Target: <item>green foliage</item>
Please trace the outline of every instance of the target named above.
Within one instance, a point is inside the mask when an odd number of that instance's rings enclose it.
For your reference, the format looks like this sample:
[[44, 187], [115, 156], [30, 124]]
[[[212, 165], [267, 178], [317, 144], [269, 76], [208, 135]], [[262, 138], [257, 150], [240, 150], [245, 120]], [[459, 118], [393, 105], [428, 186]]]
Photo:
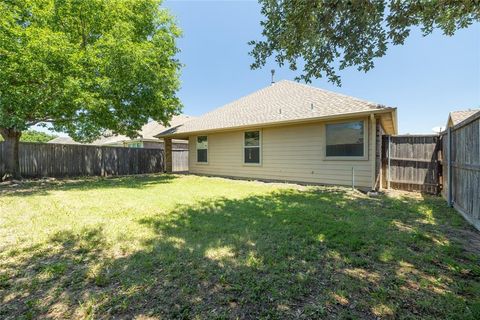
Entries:
[[[20, 141], [25, 142], [34, 142], [45, 143], [57, 137], [57, 135], [49, 134], [47, 133], [34, 130], [29, 130], [24, 132], [23, 131]], [[0, 141], [3, 141], [3, 139], [0, 135]]]
[[29, 130], [24, 132], [23, 131], [20, 141], [27, 142], [36, 142], [45, 143], [57, 137], [58, 136], [54, 135], [43, 132], [33, 130]]
[[254, 69], [263, 67], [269, 57], [274, 56], [277, 63], [281, 66], [288, 64], [291, 70], [297, 70], [297, 63], [303, 64], [303, 73], [296, 79], [310, 82], [312, 78], [320, 78], [325, 74], [332, 83], [340, 85], [341, 81], [335, 66], [340, 70], [350, 66], [357, 66], [358, 70], [366, 72], [374, 67], [373, 60], [386, 54], [388, 44], [402, 45], [413, 27], [420, 27], [425, 37], [438, 27], [446, 35], [452, 36], [456, 30], [467, 27], [475, 21], [480, 21], [480, 2], [476, 0], [454, 1], [408, 1], [386, 0], [362, 1], [335, 1], [259, 0], [262, 5], [262, 13], [266, 18], [262, 23], [264, 40], [249, 42], [253, 47], [251, 54], [255, 62], [250, 66]]
[[177, 52], [176, 39], [180, 33], [171, 16], [161, 8], [159, 0], [38, 0], [10, 1], [0, 1], [0, 119], [0, 128], [13, 128], [20, 131], [40, 122], [52, 122], [54, 130], [68, 133], [72, 138], [82, 141], [91, 141], [106, 131], [133, 136], [150, 118], [165, 123], [182, 108], [176, 93], [180, 85], [178, 78], [181, 65], [175, 57]]

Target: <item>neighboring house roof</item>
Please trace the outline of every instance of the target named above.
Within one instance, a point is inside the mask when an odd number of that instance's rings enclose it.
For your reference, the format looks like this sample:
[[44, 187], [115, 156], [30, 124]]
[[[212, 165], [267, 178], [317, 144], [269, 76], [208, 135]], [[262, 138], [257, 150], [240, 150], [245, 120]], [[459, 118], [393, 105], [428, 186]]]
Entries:
[[[291, 81], [283, 80], [235, 101], [176, 127], [173, 126], [156, 137], [169, 136], [185, 136], [186, 133], [201, 132], [269, 124], [276, 124], [321, 118], [326, 118], [346, 114], [369, 113], [376, 111], [387, 111], [395, 113], [396, 108], [391, 108], [378, 104], [370, 102]], [[396, 119], [392, 117], [392, 131], [396, 131]]]
[[[142, 127], [137, 138], [132, 139], [128, 137], [123, 135], [119, 135], [105, 136], [94, 141], [89, 145], [109, 145], [122, 144], [123, 142], [134, 141], [156, 141], [161, 142], [155, 136], [168, 128], [155, 121], [150, 121]], [[193, 119], [193, 117], [186, 115], [177, 115], [179, 116], [174, 116], [170, 122], [170, 126], [177, 126], [189, 120]], [[49, 141], [48, 143], [67, 144], [81, 144], [68, 137], [59, 137]], [[178, 143], [185, 143], [186, 141], [182, 140], [176, 141], [174, 142]]]
[[480, 112], [480, 109], [467, 109], [469, 110], [456, 111], [450, 112], [448, 121], [447, 126], [454, 126], [468, 118], [472, 116], [478, 112]]
[[80, 144], [80, 143], [75, 141], [70, 137], [63, 137], [59, 136], [47, 142], [47, 143], [60, 144]]
[[165, 127], [155, 121], [152, 121], [148, 123], [142, 127], [141, 133], [140, 133], [143, 139], [147, 139], [158, 140], [155, 136], [164, 131], [168, 128], [170, 127], [174, 127], [182, 124], [193, 119], [194, 119], [194, 117], [186, 115], [179, 115], [173, 117], [169, 124], [170, 125], [169, 127]]

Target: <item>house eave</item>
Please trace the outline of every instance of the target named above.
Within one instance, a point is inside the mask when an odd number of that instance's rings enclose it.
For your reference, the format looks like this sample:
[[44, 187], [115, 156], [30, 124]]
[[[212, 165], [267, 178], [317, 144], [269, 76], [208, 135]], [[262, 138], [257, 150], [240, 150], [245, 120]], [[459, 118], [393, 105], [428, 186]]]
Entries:
[[154, 137], [160, 138], [169, 138], [186, 139], [192, 135], [204, 134], [214, 132], [221, 132], [242, 130], [250, 128], [269, 127], [274, 127], [297, 124], [301, 124], [322, 121], [342, 119], [357, 117], [368, 116], [372, 114], [385, 114], [392, 113], [392, 124], [393, 130], [389, 134], [397, 134], [397, 122], [396, 112], [397, 108], [387, 108], [385, 109], [373, 110], [367, 111], [346, 113], [334, 115], [288, 120], [263, 123], [258, 123], [239, 126], [220, 128], [216, 128], [176, 133], [164, 134], [160, 133]]

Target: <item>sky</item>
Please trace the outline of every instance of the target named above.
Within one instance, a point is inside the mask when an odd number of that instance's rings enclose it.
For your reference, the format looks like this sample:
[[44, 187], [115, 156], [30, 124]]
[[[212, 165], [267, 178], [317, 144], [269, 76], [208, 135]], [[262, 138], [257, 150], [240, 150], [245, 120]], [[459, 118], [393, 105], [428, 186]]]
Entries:
[[[459, 30], [453, 37], [446, 37], [438, 30], [424, 38], [418, 30], [414, 30], [403, 46], [391, 46], [384, 57], [375, 60], [375, 68], [367, 73], [351, 68], [338, 72], [342, 79], [342, 86], [338, 87], [324, 79], [314, 79], [310, 85], [397, 108], [399, 129], [399, 133], [433, 133], [432, 128], [445, 125], [450, 111], [474, 108], [480, 108], [480, 24], [478, 23], [466, 29]], [[260, 5], [255, 1], [204, 1], [166, 0], [163, 5], [176, 17], [177, 24], [183, 31], [183, 37], [177, 41], [181, 52], [178, 57], [184, 65], [181, 77], [182, 87], [178, 94], [184, 106], [184, 114], [198, 116], [269, 85], [271, 76], [270, 69], [276, 69], [275, 80], [285, 79], [292, 80], [301, 72], [277, 67], [272, 58], [262, 70], [251, 70], [249, 66], [253, 60], [249, 55], [250, 47], [248, 41], [261, 39], [261, 20]]]
[[[338, 87], [323, 79], [313, 80], [310, 85], [397, 108], [400, 133], [432, 133], [432, 127], [445, 125], [450, 111], [472, 108], [480, 108], [480, 23], [469, 28], [458, 31], [453, 37], [447, 37], [437, 30], [433, 35], [422, 37], [420, 31], [413, 32], [404, 45], [390, 47], [385, 56], [375, 61], [375, 68], [367, 73], [351, 68], [339, 73], [342, 77], [342, 86]], [[287, 79], [292, 80], [300, 73], [291, 71], [287, 68], [281, 69], [272, 62], [264, 68], [252, 71], [249, 67], [253, 60], [248, 54], [251, 49], [247, 41], [261, 39], [261, 22], [260, 5], [255, 1], [179, 1], [169, 0], [163, 5], [171, 10], [183, 32], [183, 36], [178, 43], [181, 50], [180, 59], [185, 65], [181, 75], [182, 86], [179, 95], [184, 105], [184, 113], [197, 116], [244, 96], [270, 84], [270, 69], [276, 69], [276, 80]]]

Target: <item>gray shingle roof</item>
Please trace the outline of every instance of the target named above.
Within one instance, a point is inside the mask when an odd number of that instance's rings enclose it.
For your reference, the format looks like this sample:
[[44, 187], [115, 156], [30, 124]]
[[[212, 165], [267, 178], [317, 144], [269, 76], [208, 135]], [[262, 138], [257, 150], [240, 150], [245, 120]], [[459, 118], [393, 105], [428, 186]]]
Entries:
[[48, 141], [48, 143], [55, 144], [80, 144], [80, 143], [75, 141], [70, 137], [67, 136], [67, 137], [60, 136]]
[[291, 81], [283, 80], [230, 103], [226, 105], [176, 127], [170, 128], [157, 136], [166, 136], [174, 134], [207, 131], [211, 130], [268, 124], [287, 121], [326, 117], [345, 114], [390, 109], [385, 106], [336, 93]]
[[157, 139], [155, 136], [164, 131], [168, 128], [170, 127], [174, 127], [182, 124], [193, 119], [194, 119], [194, 117], [186, 115], [178, 115], [173, 117], [169, 124], [169, 127], [165, 127], [157, 122], [155, 121], [151, 121], [142, 127], [140, 134], [143, 139]]
[[[129, 137], [122, 135], [118, 135], [104, 136], [94, 141], [89, 145], [95, 145], [99, 146], [117, 144], [126, 141], [136, 140], [140, 141], [145, 140], [159, 140], [155, 136], [168, 128], [155, 121], [150, 121], [142, 127], [141, 131], [139, 131], [139, 137], [136, 139], [130, 139]], [[170, 126], [172, 127], [180, 125], [187, 121], [193, 119], [193, 117], [186, 115], [178, 115], [174, 116], [170, 122]], [[81, 144], [68, 137], [59, 137], [49, 141], [48, 143], [67, 144]], [[185, 141], [177, 141], [181, 143]]]
[[456, 111], [450, 113], [450, 118], [452, 121], [453, 125], [455, 125], [459, 123], [480, 111], [480, 109], [468, 109], [470, 110]]

